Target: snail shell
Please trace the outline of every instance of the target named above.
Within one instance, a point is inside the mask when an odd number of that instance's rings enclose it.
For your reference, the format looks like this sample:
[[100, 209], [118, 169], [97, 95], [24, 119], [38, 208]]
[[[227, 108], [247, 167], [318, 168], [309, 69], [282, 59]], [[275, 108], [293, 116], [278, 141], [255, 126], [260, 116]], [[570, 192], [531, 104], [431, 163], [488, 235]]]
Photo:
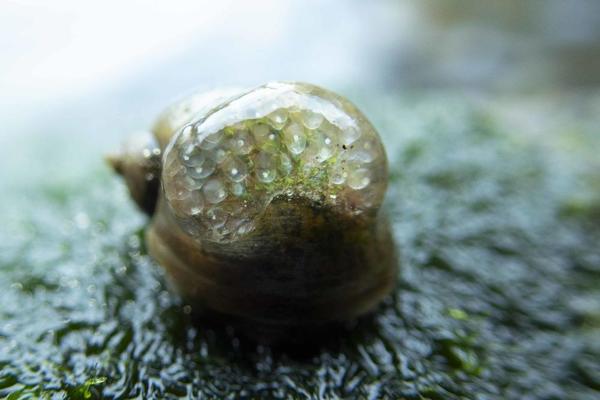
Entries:
[[[361, 112], [347, 100], [329, 91], [309, 84], [275, 82], [248, 91], [232, 89], [191, 96], [164, 112], [149, 135], [124, 149], [123, 154], [110, 160], [116, 170], [124, 176], [135, 201], [153, 216], [145, 237], [149, 252], [167, 271], [176, 288], [188, 301], [220, 314], [239, 318], [251, 323], [290, 327], [350, 319], [370, 311], [393, 288], [396, 266], [392, 237], [384, 213], [379, 212], [385, 195], [388, 177], [386, 154], [377, 132]], [[153, 191], [152, 184], [160, 176], [160, 190]]]

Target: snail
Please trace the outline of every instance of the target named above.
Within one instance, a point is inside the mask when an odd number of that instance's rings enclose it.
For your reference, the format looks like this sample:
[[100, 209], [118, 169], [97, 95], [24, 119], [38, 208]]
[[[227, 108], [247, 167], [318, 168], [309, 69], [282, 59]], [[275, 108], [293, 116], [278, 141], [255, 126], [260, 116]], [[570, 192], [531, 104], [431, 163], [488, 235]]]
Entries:
[[173, 285], [186, 300], [204, 310], [255, 326], [295, 328], [353, 319], [371, 311], [394, 287], [396, 272], [396, 262], [391, 231], [381, 207], [387, 187], [388, 174], [386, 153], [378, 134], [363, 114], [346, 99], [325, 89], [305, 83], [273, 82], [251, 90], [229, 89], [193, 95], [168, 108], [159, 118], [151, 131], [128, 140], [120, 154], [108, 158], [115, 171], [123, 176], [135, 202], [152, 217], [145, 238], [149, 254], [165, 269]]

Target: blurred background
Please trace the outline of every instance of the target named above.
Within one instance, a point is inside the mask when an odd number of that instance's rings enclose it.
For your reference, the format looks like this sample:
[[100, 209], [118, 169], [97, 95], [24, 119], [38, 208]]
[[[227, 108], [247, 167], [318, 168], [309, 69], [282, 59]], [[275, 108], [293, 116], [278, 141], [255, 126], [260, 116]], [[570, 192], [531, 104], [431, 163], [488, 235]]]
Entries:
[[[74, 159], [98, 163], [100, 154], [114, 147], [131, 131], [146, 128], [167, 104], [191, 91], [231, 85], [252, 86], [271, 80], [299, 80], [319, 84], [347, 95], [369, 114], [369, 108], [380, 108], [373, 99], [431, 92], [462, 96], [484, 103], [488, 101], [504, 104], [497, 111], [510, 123], [535, 133], [538, 118], [552, 118], [553, 110], [582, 100], [577, 94], [596, 91], [600, 84], [600, 2], [593, 0], [505, 0], [488, 2], [449, 0], [440, 1], [354, 0], [154, 1], [105, 1], [101, 2], [6, 0], [0, 6], [0, 143], [7, 154], [0, 169], [0, 179], [18, 175], [25, 167], [33, 174], [58, 176], [78, 173]], [[64, 156], [48, 165], [31, 159], [43, 160], [59, 145]], [[585, 107], [600, 112], [600, 100], [584, 97]]]

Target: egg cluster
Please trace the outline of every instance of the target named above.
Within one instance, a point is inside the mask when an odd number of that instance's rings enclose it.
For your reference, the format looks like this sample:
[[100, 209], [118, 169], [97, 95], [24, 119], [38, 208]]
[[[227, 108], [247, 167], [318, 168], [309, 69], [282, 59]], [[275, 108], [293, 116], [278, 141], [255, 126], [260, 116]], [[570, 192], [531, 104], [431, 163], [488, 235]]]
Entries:
[[166, 197], [172, 209], [178, 217], [186, 219], [199, 228], [196, 233], [213, 240], [230, 240], [250, 232], [255, 228], [256, 218], [276, 196], [282, 196], [292, 199], [296, 196], [301, 196], [326, 205], [346, 207], [349, 211], [360, 212], [364, 206], [379, 206], [385, 186], [385, 154], [377, 133], [357, 123], [338, 124], [319, 111], [296, 107], [278, 108], [256, 118], [238, 120], [211, 132], [206, 130], [205, 119], [186, 125], [179, 134], [176, 143], [166, 152], [163, 176], [163, 183]]

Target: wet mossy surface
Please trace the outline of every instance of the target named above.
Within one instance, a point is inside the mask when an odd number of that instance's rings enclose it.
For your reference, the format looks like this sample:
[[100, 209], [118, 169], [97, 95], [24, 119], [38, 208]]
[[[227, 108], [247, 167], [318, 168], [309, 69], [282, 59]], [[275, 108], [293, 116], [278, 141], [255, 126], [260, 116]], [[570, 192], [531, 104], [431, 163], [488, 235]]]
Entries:
[[[122, 183], [99, 163], [75, 176], [43, 178], [25, 175], [6, 180], [0, 211], [0, 397], [17, 398], [340, 398], [471, 399], [598, 399], [600, 387], [600, 195], [594, 149], [598, 149], [598, 136], [558, 132], [541, 140], [496, 125], [493, 114], [466, 106], [447, 108], [444, 100], [422, 101], [420, 107], [408, 107], [409, 102], [390, 100], [373, 119], [388, 145], [392, 177], [387, 202], [400, 260], [397, 290], [370, 316], [312, 344], [277, 347], [258, 345], [239, 337], [234, 330], [196, 319], [185, 304], [167, 288], [162, 271], [147, 255], [142, 238], [146, 221], [129, 200]], [[575, 137], [580, 141], [577, 148], [546, 145]], [[58, 147], [47, 159], [69, 157]]]

